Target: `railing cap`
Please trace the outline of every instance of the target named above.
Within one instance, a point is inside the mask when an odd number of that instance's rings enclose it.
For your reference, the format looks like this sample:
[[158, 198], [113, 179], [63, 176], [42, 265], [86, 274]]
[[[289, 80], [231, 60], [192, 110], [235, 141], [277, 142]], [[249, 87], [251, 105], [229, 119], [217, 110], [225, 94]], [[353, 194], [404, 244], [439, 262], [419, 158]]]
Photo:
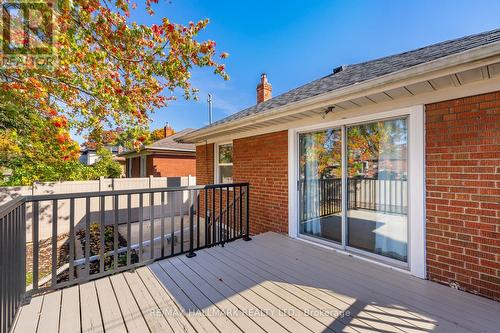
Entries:
[[[146, 194], [151, 193], [170, 192], [174, 192], [209, 189], [219, 189], [241, 187], [246, 187], [250, 184], [243, 182], [241, 183], [213, 184], [192, 186], [170, 187], [163, 187], [143, 189], [114, 190], [108, 191], [97, 191], [73, 193], [52, 194], [32, 195], [22, 196], [15, 198], [18, 200], [22, 200], [30, 202], [37, 201], [42, 201], [86, 198], [121, 195]], [[0, 208], [0, 212], [4, 210], [4, 206], [11, 207], [15, 204], [11, 201]]]
[[19, 206], [26, 201], [26, 197], [24, 196], [19, 196], [1, 206], [0, 207], [0, 218], [4, 217], [13, 210]]

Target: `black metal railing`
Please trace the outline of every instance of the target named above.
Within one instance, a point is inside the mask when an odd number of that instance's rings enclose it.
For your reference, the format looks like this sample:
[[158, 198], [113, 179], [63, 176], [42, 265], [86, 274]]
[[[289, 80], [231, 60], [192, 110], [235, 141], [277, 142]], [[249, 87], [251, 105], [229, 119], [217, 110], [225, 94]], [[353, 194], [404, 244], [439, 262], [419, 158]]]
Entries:
[[357, 209], [371, 210], [385, 213], [398, 214], [407, 214], [407, 180], [403, 179], [385, 179], [363, 178], [348, 178], [349, 195], [348, 200], [349, 204], [348, 208]]
[[7, 332], [23, 299], [38, 293], [84, 282], [147, 264], [156, 260], [184, 254], [192, 258], [197, 250], [226, 243], [239, 238], [249, 239], [249, 183], [238, 183], [183, 187], [45, 195], [20, 197], [0, 208], [1, 271], [1, 333]]
[[[347, 182], [347, 204], [349, 209], [360, 209], [377, 211], [386, 213], [401, 214], [407, 214], [407, 181], [402, 179], [401, 180], [391, 179], [387, 180], [381, 179], [357, 177], [355, 178], [349, 178]], [[299, 213], [302, 221], [306, 221], [312, 219], [336, 214], [342, 211], [342, 180], [339, 178], [330, 178], [328, 179], [321, 179], [303, 180], [299, 181], [299, 195], [300, 201], [299, 206]]]
[[342, 209], [342, 184], [341, 179], [313, 179], [315, 180], [300, 181], [299, 195], [301, 204], [300, 211], [301, 220], [303, 221], [319, 217], [328, 216], [340, 212]]
[[26, 282], [25, 256], [26, 242], [25, 243], [26, 228], [25, 209], [24, 198], [17, 198], [3, 206], [0, 212], [0, 332], [7, 332], [15, 318], [16, 313], [24, 299]]

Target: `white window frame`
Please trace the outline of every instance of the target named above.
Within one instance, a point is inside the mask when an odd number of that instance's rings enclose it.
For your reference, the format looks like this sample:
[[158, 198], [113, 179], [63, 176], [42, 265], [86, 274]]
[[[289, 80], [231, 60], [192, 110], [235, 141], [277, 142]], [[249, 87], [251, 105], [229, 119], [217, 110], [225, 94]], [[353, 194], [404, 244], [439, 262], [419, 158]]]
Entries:
[[140, 177], [146, 177], [147, 169], [147, 155], [140, 155]]
[[[233, 166], [234, 169], [234, 146], [232, 141], [228, 141], [230, 142], [223, 142], [215, 144], [214, 159], [214, 183], [216, 184], [220, 184], [223, 182], [220, 178], [220, 174], [219, 167], [222, 166]], [[233, 149], [233, 163], [224, 163], [220, 164], [219, 161], [219, 146], [228, 145], [228, 144], [232, 145]], [[234, 175], [232, 175], [233, 181], [234, 183]]]
[[[289, 161], [288, 165], [289, 183], [289, 237], [299, 238], [298, 222], [298, 213], [299, 201], [297, 185], [298, 176], [298, 141], [299, 133], [335, 127], [349, 126], [353, 124], [406, 116], [408, 124], [408, 224], [409, 235], [408, 240], [408, 263], [405, 268], [399, 270], [409, 272], [416, 277], [426, 278], [425, 247], [425, 225], [424, 158], [424, 109], [423, 104], [409, 107], [367, 115], [321, 123], [303, 127], [289, 129], [288, 134]], [[380, 256], [372, 256], [347, 250], [343, 247], [329, 242], [318, 242], [342, 252], [384, 265], [399, 269], [397, 265], [385, 260]], [[345, 237], [345, 228], [343, 228], [343, 237]], [[345, 189], [342, 193], [345, 197]]]

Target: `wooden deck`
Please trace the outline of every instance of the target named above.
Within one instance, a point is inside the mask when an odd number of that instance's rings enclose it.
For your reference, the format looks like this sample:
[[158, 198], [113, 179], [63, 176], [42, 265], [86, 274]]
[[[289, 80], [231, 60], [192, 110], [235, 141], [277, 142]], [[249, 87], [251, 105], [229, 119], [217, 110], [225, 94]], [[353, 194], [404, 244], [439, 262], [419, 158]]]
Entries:
[[500, 303], [455, 290], [310, 244], [272, 233], [255, 236], [251, 242], [238, 241], [219, 247], [199, 251], [194, 259], [181, 256], [156, 262], [146, 267], [35, 297], [19, 313], [13, 332], [169, 332], [317, 332], [500, 332]]

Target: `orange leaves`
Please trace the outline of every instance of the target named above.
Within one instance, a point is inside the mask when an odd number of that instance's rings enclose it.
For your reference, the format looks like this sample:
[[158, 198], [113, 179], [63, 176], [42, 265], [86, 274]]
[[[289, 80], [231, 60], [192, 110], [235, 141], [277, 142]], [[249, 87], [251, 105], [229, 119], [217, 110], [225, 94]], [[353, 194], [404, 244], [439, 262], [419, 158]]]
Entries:
[[64, 116], [60, 116], [62, 117], [57, 117], [52, 120], [53, 124], [56, 128], [66, 128], [68, 124], [67, 118]]
[[60, 144], [64, 144], [69, 139], [69, 135], [66, 133], [59, 133], [61, 134], [57, 134], [55, 138], [56, 138], [57, 142]]
[[[56, 17], [59, 32], [56, 44], [58, 49], [58, 67], [52, 71], [37, 71], [32, 68], [24, 68], [8, 73], [15, 79], [2, 81], [0, 89], [14, 91], [16, 103], [31, 109], [50, 120], [51, 128], [58, 134], [51, 137], [56, 141], [67, 145], [69, 137], [58, 132], [66, 132], [68, 127], [84, 134], [101, 133], [110, 126], [121, 126], [125, 128], [146, 126], [154, 110], [165, 106], [168, 101], [174, 98], [173, 94], [165, 94], [166, 88], [172, 92], [180, 89], [188, 98], [196, 95], [196, 89], [190, 85], [192, 67], [207, 67], [223, 78], [227, 79], [225, 64], [218, 63], [215, 42], [211, 40], [199, 40], [196, 35], [208, 25], [208, 19], [188, 23], [187, 25], [176, 24], [163, 17], [160, 24], [143, 25], [132, 23], [127, 18], [128, 11], [136, 9], [136, 5], [127, 0], [118, 0], [108, 9], [103, 0], [77, 0], [72, 11], [66, 10]], [[146, 7], [150, 8], [157, 0], [146, 0]], [[227, 59], [228, 53], [219, 53], [220, 59]]]

